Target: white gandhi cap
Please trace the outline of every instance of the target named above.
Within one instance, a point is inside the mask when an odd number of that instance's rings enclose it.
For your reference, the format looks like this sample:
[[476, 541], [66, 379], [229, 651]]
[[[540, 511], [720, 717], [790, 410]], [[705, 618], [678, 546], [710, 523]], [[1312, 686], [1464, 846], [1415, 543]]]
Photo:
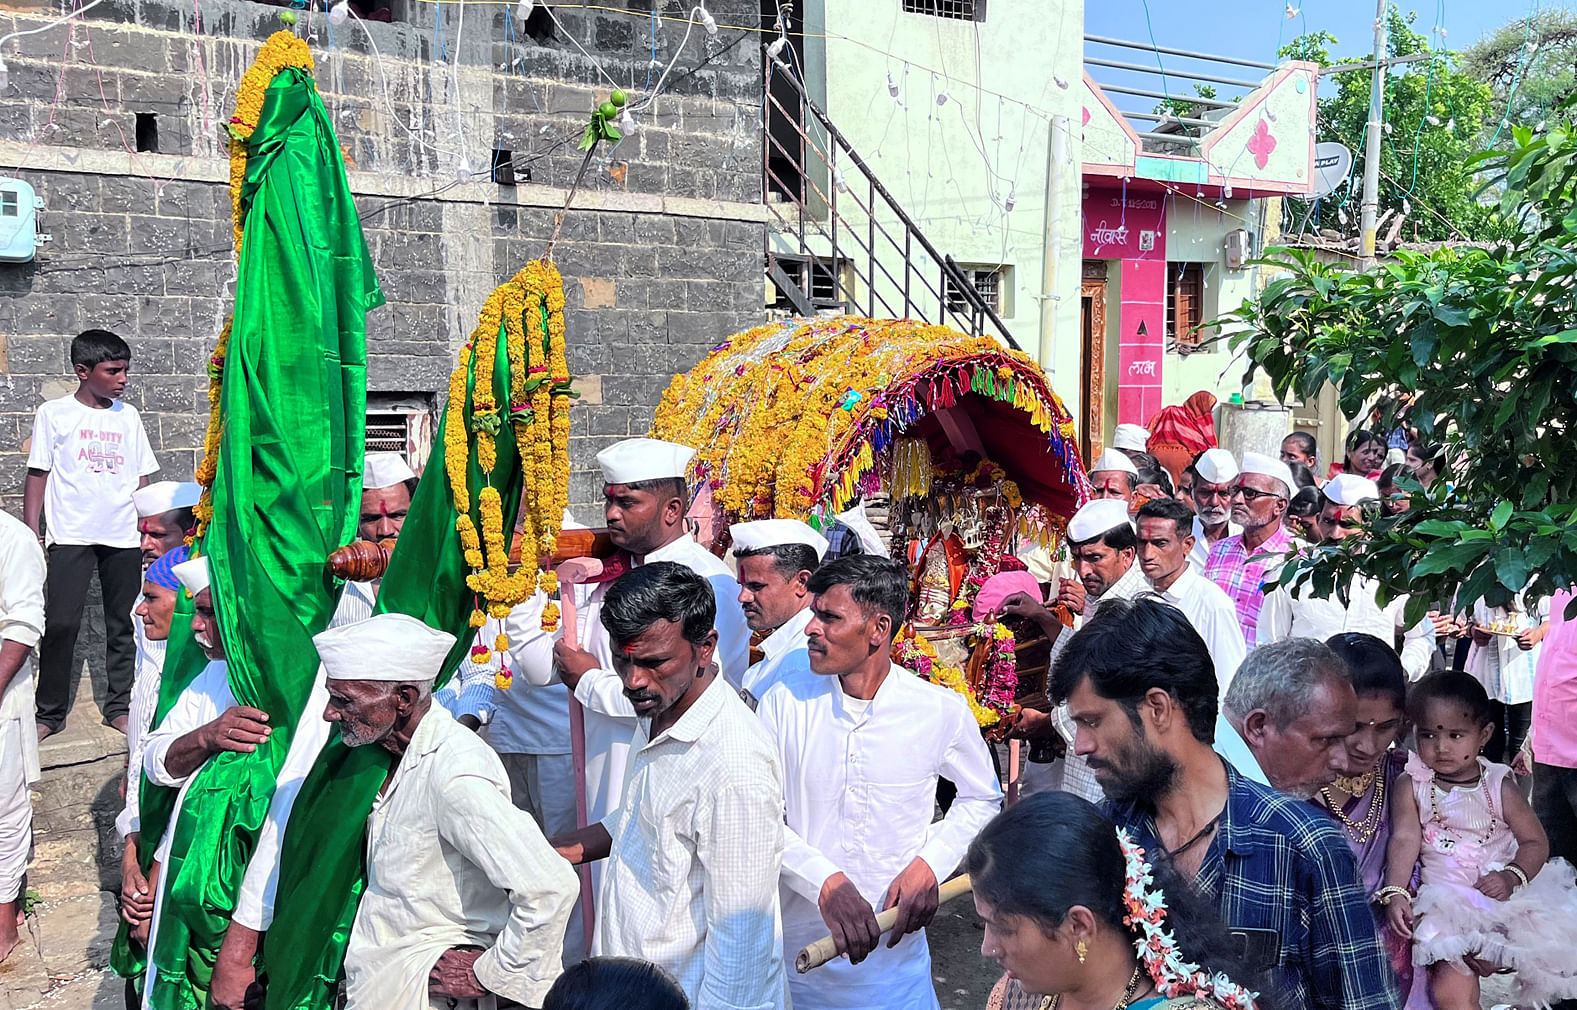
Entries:
[[1366, 500], [1378, 500], [1380, 496], [1377, 484], [1368, 478], [1353, 474], [1342, 473], [1334, 477], [1323, 486], [1322, 492], [1327, 499], [1336, 504], [1344, 506], [1355, 506]]
[[735, 553], [792, 544], [808, 545], [815, 549], [818, 560], [824, 558], [828, 545], [826, 538], [802, 521], [787, 519], [768, 519], [739, 523], [730, 526], [730, 535]]
[[1128, 511], [1128, 503], [1120, 499], [1109, 498], [1091, 501], [1078, 510], [1068, 523], [1068, 538], [1071, 543], [1085, 543], [1121, 526], [1132, 526]]
[[363, 486], [364, 490], [379, 490], [395, 486], [417, 478], [416, 475], [400, 453], [392, 452], [367, 453], [364, 463]]
[[1146, 451], [1147, 443], [1151, 433], [1145, 428], [1136, 424], [1125, 423], [1117, 425], [1114, 431], [1113, 446], [1120, 450]]
[[199, 484], [192, 482], [159, 481], [138, 489], [131, 496], [139, 518], [149, 518], [177, 509], [194, 507], [201, 497], [202, 489]]
[[1207, 483], [1216, 485], [1229, 484], [1237, 480], [1240, 472], [1237, 462], [1228, 450], [1217, 448], [1213, 448], [1201, 453], [1194, 464], [1195, 472]]
[[661, 479], [685, 479], [687, 466], [695, 455], [695, 449], [674, 443], [649, 438], [633, 438], [618, 442], [597, 454], [596, 460], [602, 472], [606, 484], [628, 484]]
[[194, 598], [202, 591], [209, 588], [211, 582], [209, 558], [205, 555], [194, 558], [173, 566], [170, 570], [185, 588], [190, 597]]
[[1137, 476], [1138, 472], [1130, 458], [1124, 453], [1116, 449], [1107, 449], [1101, 455], [1089, 468], [1090, 473], [1102, 471], [1121, 471]]
[[327, 630], [312, 637], [328, 679], [406, 683], [432, 682], [441, 669], [445, 658], [456, 642], [453, 635], [434, 629], [415, 617], [397, 613], [383, 613], [355, 623]]
[[1243, 454], [1242, 472], [1246, 474], [1252, 473], [1271, 477], [1285, 486], [1285, 497], [1290, 497], [1296, 490], [1294, 479], [1289, 466], [1278, 459], [1261, 453], [1249, 451]]

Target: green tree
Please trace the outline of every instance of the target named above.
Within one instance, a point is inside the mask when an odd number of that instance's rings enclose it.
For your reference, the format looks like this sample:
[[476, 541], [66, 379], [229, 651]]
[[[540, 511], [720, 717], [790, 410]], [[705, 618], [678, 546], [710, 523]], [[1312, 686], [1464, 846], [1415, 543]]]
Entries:
[[1494, 247], [1443, 248], [1429, 254], [1402, 252], [1367, 274], [1323, 263], [1307, 252], [1277, 250], [1269, 261], [1288, 273], [1232, 315], [1242, 330], [1228, 339], [1270, 377], [1279, 396], [1314, 397], [1328, 380], [1337, 387], [1346, 416], [1356, 417], [1371, 401], [1399, 405], [1385, 411], [1384, 426], [1406, 422], [1427, 441], [1443, 441], [1453, 462], [1449, 480], [1426, 490], [1408, 480], [1409, 508], [1399, 516], [1370, 515], [1363, 535], [1320, 547], [1285, 571], [1284, 581], [1310, 579], [1316, 593], [1330, 594], [1357, 572], [1379, 579], [1388, 598], [1411, 592], [1409, 615], [1416, 618], [1429, 601], [1455, 598], [1460, 609], [1479, 599], [1501, 605], [1526, 586], [1535, 598], [1577, 581], [1577, 469], [1569, 461], [1577, 417], [1577, 139], [1568, 122], [1540, 134], [1524, 126], [1507, 130], [1514, 149], [1481, 163], [1500, 188], [1505, 219], [1524, 222], [1523, 229]]
[[[1513, 20], [1466, 49], [1462, 55], [1463, 71], [1492, 86], [1495, 106], [1509, 124], [1536, 125], [1577, 90], [1577, 12], [1556, 9]], [[1488, 126], [1493, 132], [1501, 120], [1494, 117]]]
[[[1505, 237], [1510, 229], [1491, 206], [1477, 199], [1482, 185], [1474, 176], [1473, 159], [1482, 148], [1486, 125], [1500, 116], [1490, 86], [1460, 68], [1455, 53], [1430, 50], [1428, 38], [1410, 28], [1416, 14], [1403, 15], [1393, 4], [1387, 12], [1389, 58], [1419, 57], [1413, 62], [1391, 66], [1387, 77], [1383, 118], [1389, 128], [1383, 137], [1379, 192], [1380, 210], [1408, 214], [1401, 235], [1422, 240], [1481, 240]], [[1371, 73], [1367, 69], [1334, 73], [1335, 94], [1319, 100], [1319, 139], [1342, 143], [1354, 151], [1356, 163], [1351, 190], [1341, 190], [1321, 203], [1319, 221], [1326, 227], [1340, 227], [1340, 216], [1347, 217], [1345, 230], [1356, 232], [1365, 133], [1370, 107]], [[1332, 65], [1328, 47], [1338, 40], [1325, 31], [1298, 37], [1281, 49], [1280, 56]], [[1313, 208], [1302, 201], [1288, 201], [1291, 220], [1302, 221]], [[1366, 63], [1368, 59], [1346, 59], [1334, 63]]]

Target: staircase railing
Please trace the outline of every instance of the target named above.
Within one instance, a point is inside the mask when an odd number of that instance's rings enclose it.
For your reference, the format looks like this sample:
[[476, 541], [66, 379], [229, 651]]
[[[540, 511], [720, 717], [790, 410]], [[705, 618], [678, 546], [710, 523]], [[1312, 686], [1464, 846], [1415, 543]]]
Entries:
[[875, 175], [823, 109], [808, 94], [796, 71], [776, 59], [766, 59], [764, 144], [765, 202], [776, 220], [768, 228], [766, 256], [767, 274], [794, 313], [806, 316], [828, 311], [917, 319], [948, 325], [974, 336], [993, 334], [1015, 349], [1019, 347], [1004, 322], [952, 256], [941, 253]]

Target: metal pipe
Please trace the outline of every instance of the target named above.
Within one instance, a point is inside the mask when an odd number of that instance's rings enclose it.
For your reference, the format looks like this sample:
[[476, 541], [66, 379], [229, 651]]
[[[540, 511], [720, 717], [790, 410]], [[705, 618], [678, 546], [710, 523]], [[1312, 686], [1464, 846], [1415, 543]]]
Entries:
[[1174, 77], [1254, 90], [1259, 88], [1262, 82], [1231, 79], [1193, 72], [1173, 69], [1161, 70], [1155, 67], [1121, 61], [1109, 60], [1086, 57], [1083, 62], [1088, 65], [1105, 67], [1143, 74], [1158, 75], [1163, 78]]
[[1047, 186], [1044, 213], [1044, 232], [1047, 238], [1043, 250], [1043, 272], [1040, 305], [1040, 327], [1037, 357], [1050, 383], [1055, 384], [1055, 345], [1054, 340], [1058, 277], [1064, 237], [1062, 209], [1059, 205], [1059, 191], [1070, 170], [1069, 144], [1071, 134], [1069, 117], [1059, 115], [1052, 118], [1048, 138]]
[[1378, 0], [1377, 13], [1374, 28], [1374, 67], [1371, 85], [1370, 108], [1367, 126], [1363, 195], [1361, 205], [1360, 267], [1367, 272], [1376, 266], [1376, 221], [1379, 198], [1378, 189], [1384, 113], [1384, 98], [1386, 78], [1387, 34], [1387, 0]]
[[1148, 132], [1138, 132], [1137, 134], [1141, 139], [1165, 143], [1172, 143], [1187, 146], [1198, 147], [1201, 139], [1179, 134]]
[[1169, 100], [1186, 101], [1191, 104], [1211, 108], [1237, 108], [1237, 103], [1198, 96], [1189, 96], [1185, 99], [1163, 92], [1101, 83], [1100, 87], [1104, 92], [1124, 94], [1161, 100]]
[[1084, 41], [1104, 45], [1127, 48], [1169, 55], [1175, 55], [1197, 60], [1222, 63], [1260, 69], [1273, 70], [1277, 69], [1277, 65], [1231, 57], [1200, 53], [1184, 50], [1158, 46], [1151, 43], [1143, 43], [1085, 34]]
[[1220, 126], [1221, 122], [1188, 117], [1184, 117], [1165, 113], [1137, 113], [1124, 111], [1123, 115], [1129, 118], [1140, 119], [1162, 122], [1175, 122], [1186, 125], [1213, 129]]

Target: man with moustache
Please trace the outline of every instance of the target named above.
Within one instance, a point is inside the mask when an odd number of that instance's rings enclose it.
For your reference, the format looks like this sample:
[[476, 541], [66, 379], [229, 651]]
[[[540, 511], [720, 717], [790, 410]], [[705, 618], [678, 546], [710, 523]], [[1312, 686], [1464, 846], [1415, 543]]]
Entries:
[[730, 529], [740, 588], [738, 600], [751, 632], [765, 635], [760, 644], [764, 659], [748, 668], [741, 684], [742, 696], [753, 708], [771, 685], [793, 671], [810, 669], [805, 628], [812, 619], [809, 582], [828, 549], [828, 540], [802, 521], [786, 519], [769, 519], [733, 524]]
[[1225, 691], [1216, 732], [1217, 749], [1238, 771], [1287, 795], [1309, 800], [1341, 773], [1346, 763], [1345, 741], [1357, 724], [1357, 697], [1344, 662], [1326, 645], [1311, 639], [1290, 639], [1253, 650]]
[[624, 696], [637, 720], [621, 807], [600, 822], [552, 841], [560, 853], [573, 864], [603, 859], [592, 955], [637, 957], [661, 966], [677, 980], [695, 1010], [785, 1010], [788, 1006], [777, 883], [784, 853], [783, 790], [778, 761], [768, 735], [714, 662], [716, 597], [705, 579], [682, 564], [658, 560], [616, 578], [604, 595], [599, 617], [607, 633]]
[[1211, 548], [1203, 569], [1204, 576], [1222, 588], [1233, 599], [1237, 618], [1247, 647], [1256, 645], [1259, 619], [1265, 597], [1264, 583], [1275, 580], [1286, 555], [1294, 548], [1294, 537], [1283, 522], [1294, 490], [1292, 473], [1285, 463], [1257, 453], [1244, 453], [1244, 461], [1231, 506], [1233, 518], [1240, 529]]
[[[1001, 807], [1001, 790], [991, 758], [968, 704], [954, 691], [929, 683], [891, 662], [891, 646], [907, 607], [910, 581], [901, 563], [862, 554], [837, 559], [820, 567], [807, 583], [814, 596], [807, 628], [809, 669], [788, 672], [763, 696], [758, 714], [774, 742], [783, 774], [787, 832], [781, 879], [785, 958], [829, 932], [843, 958], [789, 981], [796, 1010], [935, 1010], [938, 1006], [924, 930], [938, 907], [938, 884], [958, 867], [972, 838]], [[952, 782], [958, 790], [944, 818], [933, 823], [933, 801], [939, 777]], [[899, 919], [883, 947], [874, 910], [897, 907]]]
[[1192, 532], [1194, 543], [1189, 553], [1189, 562], [1194, 571], [1202, 573], [1212, 548], [1225, 538], [1240, 534], [1243, 528], [1234, 521], [1233, 507], [1240, 470], [1232, 454], [1225, 449], [1215, 448], [1201, 453], [1192, 465], [1196, 478], [1190, 491], [1195, 513]]
[[1092, 500], [1120, 499], [1126, 502], [1131, 501], [1139, 483], [1137, 468], [1127, 454], [1117, 449], [1107, 449], [1091, 464], [1088, 474], [1092, 487]]
[[1144, 503], [1137, 515], [1137, 562], [1151, 589], [1167, 602], [1183, 611], [1190, 623], [1205, 641], [1219, 680], [1225, 685], [1236, 671], [1246, 652], [1232, 601], [1219, 587], [1195, 572], [1187, 560], [1194, 541], [1191, 531], [1192, 513], [1179, 502], [1168, 498]]
[[1271, 975], [1273, 1005], [1331, 1010], [1395, 1010], [1400, 1004], [1389, 963], [1379, 944], [1351, 850], [1338, 829], [1309, 804], [1278, 793], [1239, 774], [1211, 748], [1218, 711], [1218, 686], [1205, 644], [1178, 609], [1155, 599], [1108, 603], [1072, 640], [1055, 663], [1050, 689], [1053, 699], [1067, 704], [1076, 727], [1074, 751], [1086, 757], [1107, 796], [1109, 814], [1153, 860], [1162, 860], [1212, 902], [1253, 966]]
[[579, 884], [573, 871], [557, 856], [530, 815], [511, 805], [508, 778], [496, 753], [432, 699], [432, 683], [456, 639], [406, 614], [384, 613], [313, 636], [327, 676], [327, 703], [319, 716], [338, 727], [346, 747], [379, 746], [397, 758], [366, 822], [366, 886], [356, 910], [345, 958], [346, 1010], [480, 1010], [497, 1005], [494, 996], [538, 1007], [560, 972], [563, 937]]

